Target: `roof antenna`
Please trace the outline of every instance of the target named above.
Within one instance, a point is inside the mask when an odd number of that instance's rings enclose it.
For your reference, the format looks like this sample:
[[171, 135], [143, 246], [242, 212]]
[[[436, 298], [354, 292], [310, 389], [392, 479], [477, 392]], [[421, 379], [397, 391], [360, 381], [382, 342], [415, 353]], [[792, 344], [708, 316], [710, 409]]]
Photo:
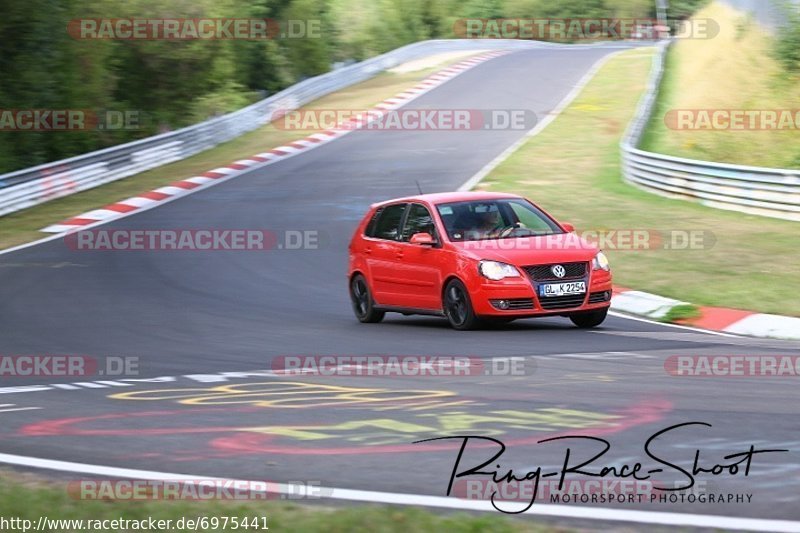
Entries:
[[419, 181], [417, 180], [415, 180], [415, 182], [416, 184], [420, 195], [424, 194], [420, 185]]

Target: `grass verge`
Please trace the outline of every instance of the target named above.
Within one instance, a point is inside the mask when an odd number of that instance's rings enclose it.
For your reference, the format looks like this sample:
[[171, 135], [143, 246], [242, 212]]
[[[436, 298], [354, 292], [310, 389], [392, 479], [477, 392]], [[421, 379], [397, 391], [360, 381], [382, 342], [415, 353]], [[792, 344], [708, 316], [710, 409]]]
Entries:
[[721, 29], [719, 35], [710, 39], [680, 39], [673, 45], [667, 57], [664, 77], [655, 112], [642, 141], [642, 147], [647, 150], [695, 159], [780, 168], [800, 168], [800, 127], [757, 131], [709, 130], [703, 131], [670, 129], [664, 120], [668, 111], [684, 109], [765, 110], [796, 110], [800, 94], [800, 84], [797, 76], [788, 74], [774, 57], [774, 37], [746, 15], [716, 1], [697, 13], [695, 18], [717, 20]]
[[[255, 520], [261, 531], [265, 522], [271, 531], [374, 533], [439, 532], [545, 533], [562, 530], [535, 524], [530, 521], [514, 520], [493, 514], [477, 515], [455, 514], [443, 515], [412, 507], [360, 506], [338, 509], [290, 503], [283, 501], [242, 502], [210, 501], [197, 502], [181, 501], [93, 501], [72, 499], [63, 483], [27, 479], [21, 482], [18, 476], [7, 473], [0, 476], [0, 517], [6, 520], [14, 518], [31, 521], [33, 528], [42, 516], [50, 520], [83, 520], [86, 526], [89, 520], [172, 520], [168, 531], [257, 531], [252, 527], [234, 529], [231, 518]], [[97, 528], [81, 528], [61, 523], [61, 527], [52, 526], [44, 531], [61, 531], [100, 530]], [[197, 520], [208, 516], [207, 522], [199, 522], [200, 527], [176, 527], [181, 519]], [[102, 531], [121, 531], [136, 530], [110, 527], [110, 521]], [[228, 527], [223, 530], [224, 518], [229, 516]], [[219, 520], [214, 528], [213, 517]], [[23, 531], [18, 526], [10, 530]]]
[[800, 291], [800, 249], [797, 245], [797, 223], [717, 210], [686, 201], [666, 199], [638, 189], [624, 182], [621, 176], [619, 142], [643, 92], [651, 65], [653, 49], [636, 49], [617, 55], [606, 64], [572, 104], [539, 135], [531, 139], [486, 178], [478, 188], [506, 191], [526, 195], [562, 220], [573, 222], [579, 231], [620, 229], [653, 230], [668, 234], [674, 231], [706, 231], [711, 236], [700, 249], [666, 249], [662, 247], [636, 251], [605, 248], [614, 268], [615, 283], [701, 305], [728, 307], [800, 316], [800, 299], [788, 297]]
[[[42, 238], [45, 234], [39, 232], [43, 227], [73, 216], [168, 184], [176, 180], [193, 176], [304, 137], [315, 130], [284, 130], [269, 124], [261, 128], [189, 158], [76, 194], [62, 198], [28, 209], [0, 217], [0, 250]], [[400, 67], [393, 72], [384, 72], [371, 79], [312, 102], [302, 109], [332, 109], [351, 110], [366, 109], [412, 86], [426, 77], [448, 65], [474, 55], [470, 53], [459, 56], [445, 55], [434, 56], [434, 62], [416, 62], [416, 68], [410, 72]]]

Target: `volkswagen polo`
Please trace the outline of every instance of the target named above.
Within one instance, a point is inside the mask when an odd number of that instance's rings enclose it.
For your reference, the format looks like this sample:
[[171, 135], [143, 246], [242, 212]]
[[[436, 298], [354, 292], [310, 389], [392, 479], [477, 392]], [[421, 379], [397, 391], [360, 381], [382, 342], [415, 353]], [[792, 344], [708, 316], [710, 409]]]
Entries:
[[358, 320], [365, 323], [381, 322], [386, 312], [445, 316], [455, 330], [470, 330], [487, 321], [509, 322], [516, 319], [549, 316], [567, 316], [577, 327], [588, 328], [600, 325], [607, 316], [612, 293], [612, 277], [608, 260], [601, 250], [577, 235], [570, 224], [559, 222], [531, 201], [513, 194], [480, 192], [429, 194], [391, 200], [372, 205], [355, 231], [349, 246], [349, 288], [353, 309]]

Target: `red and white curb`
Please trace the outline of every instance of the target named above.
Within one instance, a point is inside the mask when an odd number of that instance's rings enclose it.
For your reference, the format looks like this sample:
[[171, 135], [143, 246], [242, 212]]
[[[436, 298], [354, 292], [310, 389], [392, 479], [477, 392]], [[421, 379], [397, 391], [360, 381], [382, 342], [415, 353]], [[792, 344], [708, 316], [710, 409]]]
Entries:
[[[680, 324], [713, 331], [764, 338], [772, 338], [792, 340], [800, 340], [800, 318], [760, 313], [735, 309], [698, 306], [700, 313], [699, 318], [680, 320]], [[662, 319], [675, 307], [689, 304], [685, 302], [645, 292], [615, 287], [611, 305], [611, 310], [658, 320]]]
[[270, 164], [309, 150], [362, 128], [391, 110], [397, 109], [470, 69], [484, 62], [510, 52], [501, 50], [481, 54], [459, 62], [432, 75], [413, 87], [383, 101], [367, 112], [363, 113], [332, 129], [312, 134], [304, 138], [213, 170], [206, 172], [201, 175], [180, 180], [137, 196], [125, 199], [98, 209], [87, 212], [42, 229], [41, 232], [60, 233], [78, 230], [102, 221], [109, 221], [142, 210], [151, 208], [167, 200], [186, 195], [243, 173], [248, 170]]

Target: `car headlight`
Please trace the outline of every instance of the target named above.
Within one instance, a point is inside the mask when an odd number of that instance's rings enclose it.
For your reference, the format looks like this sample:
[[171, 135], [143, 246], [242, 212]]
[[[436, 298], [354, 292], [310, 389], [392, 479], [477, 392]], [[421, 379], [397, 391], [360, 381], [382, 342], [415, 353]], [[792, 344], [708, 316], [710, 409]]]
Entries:
[[511, 277], [519, 277], [520, 273], [514, 266], [500, 262], [484, 260], [479, 263], [478, 268], [480, 274], [488, 279], [497, 281]]
[[599, 270], [610, 271], [610, 264], [608, 259], [606, 255], [601, 251], [597, 253], [597, 254], [593, 260], [593, 270]]

